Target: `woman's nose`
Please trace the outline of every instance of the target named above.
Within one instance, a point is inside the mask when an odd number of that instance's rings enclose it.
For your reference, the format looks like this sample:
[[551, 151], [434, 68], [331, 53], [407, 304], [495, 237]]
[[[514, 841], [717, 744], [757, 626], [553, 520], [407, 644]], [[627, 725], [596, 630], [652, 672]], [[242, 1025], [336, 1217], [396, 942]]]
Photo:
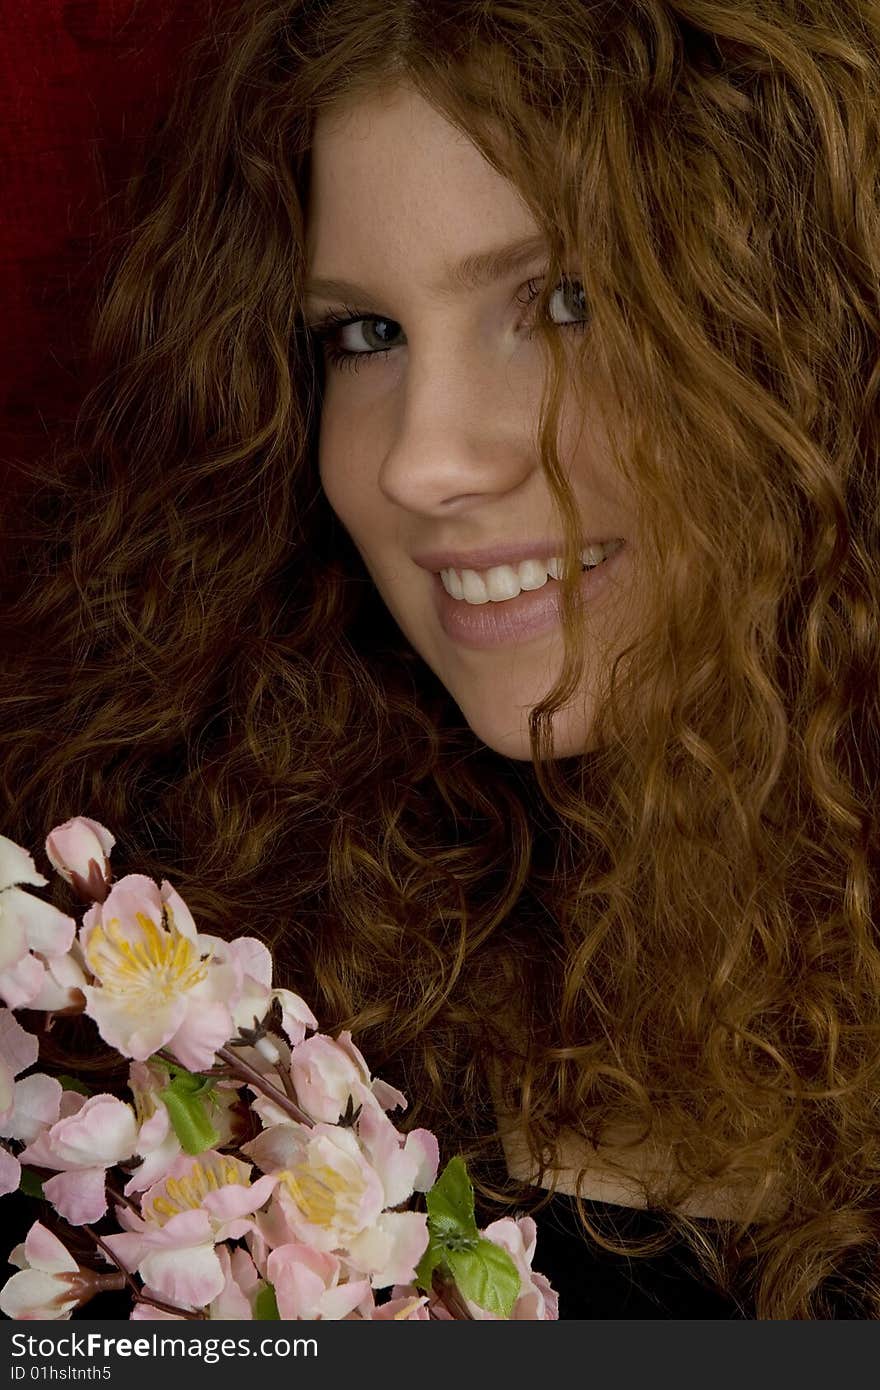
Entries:
[[505, 495], [521, 485], [539, 465], [534, 436], [538, 402], [531, 401], [532, 391], [526, 383], [517, 381], [510, 362], [421, 357], [411, 351], [396, 430], [380, 467], [379, 484], [388, 499], [413, 512], [449, 514], [488, 497]]

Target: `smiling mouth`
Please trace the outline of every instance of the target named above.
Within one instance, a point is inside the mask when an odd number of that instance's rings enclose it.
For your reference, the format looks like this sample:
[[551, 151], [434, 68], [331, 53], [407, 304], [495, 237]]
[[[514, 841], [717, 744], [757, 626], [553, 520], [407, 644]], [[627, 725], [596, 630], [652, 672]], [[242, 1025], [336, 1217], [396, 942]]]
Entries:
[[[515, 564], [495, 566], [485, 570], [447, 568], [439, 572], [443, 589], [454, 599], [473, 605], [505, 602], [515, 598], [522, 592], [542, 589], [549, 581], [561, 579], [565, 567], [561, 556], [549, 556], [545, 559], [528, 559]], [[616, 540], [604, 544], [586, 546], [581, 553], [581, 572], [596, 568], [623, 546], [623, 540]]]

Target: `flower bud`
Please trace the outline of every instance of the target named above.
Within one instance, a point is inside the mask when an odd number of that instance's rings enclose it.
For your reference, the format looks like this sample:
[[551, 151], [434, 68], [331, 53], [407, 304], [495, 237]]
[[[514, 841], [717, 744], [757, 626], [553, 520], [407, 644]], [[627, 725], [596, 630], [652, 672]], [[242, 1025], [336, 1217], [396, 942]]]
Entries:
[[9, 1257], [9, 1262], [19, 1267], [19, 1272], [13, 1275], [0, 1290], [0, 1310], [10, 1319], [67, 1320], [75, 1309], [103, 1290], [112, 1289], [119, 1290], [125, 1286], [125, 1276], [121, 1273], [106, 1274], [81, 1267], [58, 1238], [39, 1222], [34, 1222], [23, 1245], [16, 1246]]
[[108, 893], [111, 875], [108, 855], [116, 842], [114, 836], [98, 822], [79, 815], [53, 829], [47, 838], [45, 846], [47, 856], [55, 869], [73, 888], [84, 902], [104, 902]]

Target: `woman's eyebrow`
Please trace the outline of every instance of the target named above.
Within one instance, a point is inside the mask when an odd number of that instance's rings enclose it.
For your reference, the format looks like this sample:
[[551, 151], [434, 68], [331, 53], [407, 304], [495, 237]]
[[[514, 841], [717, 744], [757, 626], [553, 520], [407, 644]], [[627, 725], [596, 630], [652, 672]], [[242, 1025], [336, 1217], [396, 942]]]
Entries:
[[[440, 297], [454, 295], [463, 291], [487, 287], [512, 274], [547, 249], [546, 238], [539, 233], [516, 241], [469, 254], [457, 263], [447, 266], [439, 279], [430, 286], [431, 292]], [[338, 297], [362, 300], [371, 298], [369, 291], [343, 278], [316, 276], [309, 279], [304, 288], [305, 295], [331, 298]]]

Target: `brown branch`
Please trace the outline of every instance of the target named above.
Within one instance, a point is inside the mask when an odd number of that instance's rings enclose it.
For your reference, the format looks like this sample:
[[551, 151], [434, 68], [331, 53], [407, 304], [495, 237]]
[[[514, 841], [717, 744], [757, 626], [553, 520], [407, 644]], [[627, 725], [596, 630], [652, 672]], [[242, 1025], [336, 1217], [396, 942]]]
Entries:
[[237, 1056], [233, 1050], [227, 1047], [220, 1047], [217, 1054], [239, 1078], [251, 1085], [274, 1103], [293, 1119], [309, 1127], [314, 1127], [314, 1120], [290, 1098], [269, 1081], [255, 1068]]
[[204, 1320], [205, 1316], [202, 1312], [186, 1310], [158, 1299], [145, 1295], [105, 1241], [87, 1225], [80, 1227], [114, 1265], [124, 1278], [125, 1284], [130, 1290], [136, 1303], [143, 1303], [186, 1320]]
[[438, 1267], [433, 1271], [432, 1282], [432, 1288], [445, 1305], [454, 1318], [461, 1320], [475, 1320], [457, 1286], [452, 1278], [446, 1275]]
[[285, 1091], [289, 1099], [295, 1104], [297, 1104], [297, 1095], [292, 1078], [288, 1069], [282, 1066], [278, 1073]]
[[105, 1191], [115, 1202], [126, 1206], [139, 1217], [142, 1215], [139, 1206], [121, 1191], [116, 1188], [113, 1184], [105, 1179]]

